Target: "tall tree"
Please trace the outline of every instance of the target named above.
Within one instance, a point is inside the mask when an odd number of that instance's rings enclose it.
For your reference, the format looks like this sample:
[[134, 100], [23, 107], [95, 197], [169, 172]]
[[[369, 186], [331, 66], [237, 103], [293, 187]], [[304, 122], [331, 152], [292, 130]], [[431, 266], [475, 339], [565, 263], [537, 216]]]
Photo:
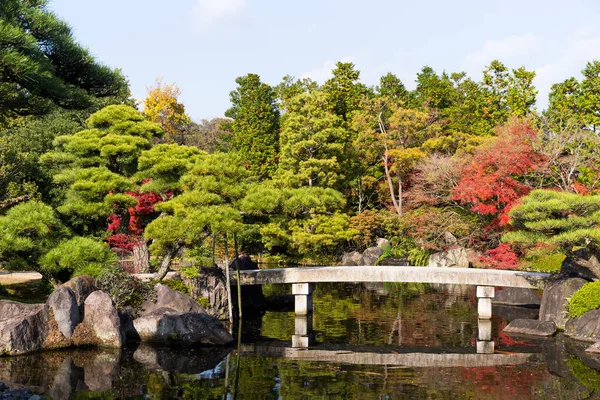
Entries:
[[48, 10], [46, 0], [25, 1], [21, 0], [3, 0], [0, 4], [0, 68], [0, 127], [7, 124], [17, 116], [46, 114], [57, 107], [68, 109], [86, 109], [91, 107], [97, 109], [104, 105], [123, 101], [129, 97], [128, 85], [120, 71], [111, 69], [96, 62], [89, 52], [74, 41], [70, 27]]
[[260, 77], [256, 73], [236, 78], [238, 88], [230, 93], [232, 107], [224, 114], [234, 120], [231, 126], [233, 133], [233, 145], [240, 154], [251, 174], [266, 178], [272, 175], [277, 168], [279, 151], [279, 140], [280, 116], [276, 102], [275, 90], [270, 86], [260, 81]]
[[179, 102], [179, 98], [181, 91], [174, 83], [170, 84], [163, 83], [160, 77], [156, 82], [155, 86], [148, 89], [146, 97], [144, 101], [144, 113], [151, 121], [161, 125], [165, 135], [165, 140], [183, 144], [185, 141], [191, 119], [185, 112], [185, 106]]
[[55, 140], [56, 151], [46, 153], [40, 160], [48, 165], [53, 173], [53, 181], [62, 191], [56, 200], [59, 205], [56, 210], [68, 218], [73, 227], [82, 232], [96, 232], [100, 229], [104, 230], [106, 218], [112, 213], [115, 204], [120, 204], [123, 209], [135, 204], [135, 199], [123, 193], [136, 188], [131, 178], [138, 168], [138, 159], [142, 152], [151, 147], [154, 138], [161, 135], [162, 131], [159, 125], [146, 120], [141, 113], [130, 107], [122, 105], [111, 105], [93, 114], [87, 121], [88, 128], [73, 135], [61, 136]]
[[321, 92], [314, 92], [310, 94], [300, 94], [288, 100], [287, 113], [282, 117], [281, 147], [280, 162], [276, 177], [289, 187], [311, 186], [332, 187], [339, 187], [344, 177], [344, 168], [345, 148], [348, 141], [348, 132], [343, 126], [342, 118], [326, 110], [327, 100], [326, 95]]
[[345, 121], [347, 121], [350, 113], [359, 108], [360, 103], [367, 91], [366, 85], [359, 83], [360, 71], [356, 70], [354, 64], [349, 62], [338, 62], [332, 72], [333, 77], [326, 81], [323, 86], [323, 90], [327, 96], [329, 109], [339, 116]]

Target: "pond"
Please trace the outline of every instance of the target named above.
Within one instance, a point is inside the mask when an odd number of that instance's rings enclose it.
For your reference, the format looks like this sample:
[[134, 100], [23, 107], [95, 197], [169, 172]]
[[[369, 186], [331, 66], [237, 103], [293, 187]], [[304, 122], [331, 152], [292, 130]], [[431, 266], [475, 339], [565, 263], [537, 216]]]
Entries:
[[[536, 317], [537, 310], [515, 307], [495, 306], [491, 327], [492, 354], [478, 354], [479, 330], [475, 292], [471, 287], [412, 284], [319, 284], [314, 294], [314, 313], [312, 321], [314, 345], [308, 349], [293, 348], [291, 338], [295, 334], [297, 321], [283, 295], [276, 303], [278, 309], [244, 324], [241, 347], [221, 348], [174, 349], [145, 346], [127, 347], [123, 351], [105, 350], [84, 350], [52, 352], [20, 357], [0, 358], [0, 379], [13, 389], [26, 387], [54, 399], [234, 399], [301, 399], [324, 398], [351, 399], [567, 399], [600, 398], [600, 360], [584, 354], [585, 344], [570, 341], [561, 336], [544, 340], [513, 338], [501, 332], [511, 318]], [[265, 289], [271, 295], [289, 293], [289, 288], [279, 286]]]

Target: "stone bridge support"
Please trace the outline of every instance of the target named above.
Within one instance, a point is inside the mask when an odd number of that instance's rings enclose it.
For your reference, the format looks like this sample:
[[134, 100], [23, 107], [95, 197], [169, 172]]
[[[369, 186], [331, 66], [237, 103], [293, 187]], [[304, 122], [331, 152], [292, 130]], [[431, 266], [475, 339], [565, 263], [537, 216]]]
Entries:
[[295, 332], [292, 338], [292, 348], [306, 348], [312, 346], [314, 342], [314, 334], [312, 328], [312, 322], [313, 318], [312, 314], [313, 308], [312, 294], [315, 287], [315, 283], [299, 283], [295, 284], [292, 284], [292, 293], [295, 297]]

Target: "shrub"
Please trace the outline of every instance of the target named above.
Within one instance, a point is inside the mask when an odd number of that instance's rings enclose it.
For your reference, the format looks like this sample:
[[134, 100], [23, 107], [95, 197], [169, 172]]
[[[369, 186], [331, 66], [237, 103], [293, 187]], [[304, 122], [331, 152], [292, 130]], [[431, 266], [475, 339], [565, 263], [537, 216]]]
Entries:
[[67, 280], [72, 276], [86, 274], [96, 278], [100, 276], [103, 270], [117, 261], [116, 255], [103, 243], [90, 238], [78, 237], [62, 241], [40, 259], [41, 272], [46, 275], [54, 277], [60, 280]]
[[153, 294], [153, 287], [149, 284], [142, 281], [116, 266], [112, 266], [103, 270], [100, 274], [97, 280], [102, 289], [106, 291], [119, 309], [128, 306], [132, 307], [136, 313], [140, 311], [142, 303], [146, 300], [151, 298]]
[[480, 257], [479, 261], [482, 267], [503, 270], [515, 270], [519, 269], [519, 261], [518, 256], [510, 246], [506, 244], [500, 244], [498, 247], [488, 250]]
[[5, 296], [7, 295], [7, 291], [6, 290], [3, 286], [4, 285], [0, 284], [0, 296]]
[[428, 264], [430, 253], [428, 250], [418, 247], [414, 240], [407, 236], [403, 236], [392, 246], [383, 248], [384, 252], [377, 262], [379, 265], [385, 258], [407, 258], [412, 265], [420, 266]]
[[562, 253], [546, 246], [537, 246], [527, 252], [524, 258], [525, 263], [528, 269], [534, 271], [552, 273], [558, 273], [566, 256]]
[[594, 282], [586, 283], [577, 291], [573, 295], [569, 302], [569, 315], [573, 318], [577, 318], [589, 311], [600, 308], [600, 281], [596, 281]]

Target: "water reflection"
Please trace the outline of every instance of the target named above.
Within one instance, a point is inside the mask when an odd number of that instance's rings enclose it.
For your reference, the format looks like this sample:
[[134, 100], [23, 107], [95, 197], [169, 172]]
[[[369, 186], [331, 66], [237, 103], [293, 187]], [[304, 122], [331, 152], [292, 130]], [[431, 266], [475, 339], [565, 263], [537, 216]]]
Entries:
[[[292, 310], [269, 312], [249, 329], [254, 336], [248, 335], [240, 349], [228, 348], [177, 349], [146, 346], [126, 348], [122, 351], [102, 350], [64, 351], [0, 359], [0, 380], [15, 388], [27, 387], [54, 399], [118, 399], [137, 398], [160, 399], [297, 399], [305, 398], [374, 399], [485, 398], [551, 399], [600, 398], [600, 361], [584, 353], [585, 345], [559, 337], [537, 341], [507, 336], [501, 331], [512, 315], [522, 316], [525, 311], [494, 307], [492, 320], [477, 320], [477, 301], [471, 289], [415, 288], [379, 286], [370, 290], [355, 285], [319, 286], [315, 293], [313, 314], [297, 319]], [[311, 338], [313, 342], [307, 347], [294, 347], [294, 336]]]

